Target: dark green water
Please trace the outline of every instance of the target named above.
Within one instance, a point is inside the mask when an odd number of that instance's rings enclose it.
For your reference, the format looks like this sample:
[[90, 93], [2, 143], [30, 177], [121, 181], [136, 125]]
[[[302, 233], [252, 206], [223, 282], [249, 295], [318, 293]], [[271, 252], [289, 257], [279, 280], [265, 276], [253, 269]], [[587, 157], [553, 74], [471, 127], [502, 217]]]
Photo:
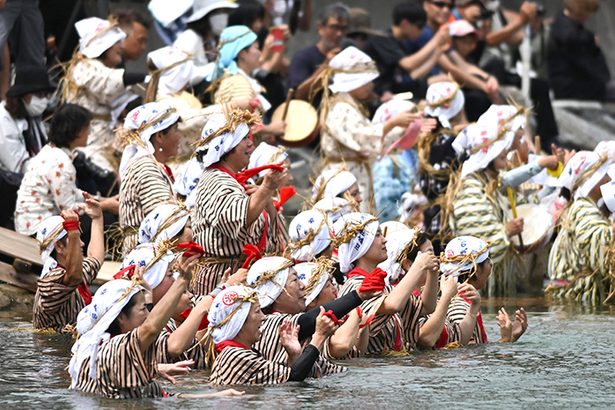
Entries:
[[[0, 312], [0, 408], [88, 409], [93, 408], [160, 408], [183, 409], [215, 406], [224, 409], [247, 408], [378, 408], [490, 408], [615, 408], [615, 308], [590, 309], [577, 306], [546, 306], [541, 299], [521, 300], [529, 314], [530, 326], [527, 334], [516, 344], [490, 344], [486, 346], [431, 352], [419, 352], [404, 358], [359, 359], [348, 363], [349, 373], [303, 383], [263, 388], [247, 388], [245, 397], [202, 400], [171, 399], [132, 401], [115, 401], [84, 396], [66, 389], [70, 380], [64, 369], [69, 362], [70, 342], [59, 336], [32, 334], [29, 313]], [[198, 392], [213, 391], [204, 383], [205, 373], [194, 372], [174, 386], [166, 386], [169, 391]], [[486, 301], [483, 311], [487, 331], [491, 340], [497, 340], [498, 333], [494, 318], [496, 303], [506, 305], [511, 312], [516, 301]]]

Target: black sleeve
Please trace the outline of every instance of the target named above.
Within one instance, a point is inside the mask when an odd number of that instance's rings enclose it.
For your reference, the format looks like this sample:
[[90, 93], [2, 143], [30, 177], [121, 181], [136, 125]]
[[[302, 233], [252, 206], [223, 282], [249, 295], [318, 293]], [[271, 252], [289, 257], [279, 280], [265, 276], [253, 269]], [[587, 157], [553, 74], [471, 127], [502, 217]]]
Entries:
[[141, 73], [130, 73], [125, 70], [123, 76], [123, 80], [124, 86], [127, 86], [136, 84], [144, 82], [146, 75], [147, 74]]
[[[353, 291], [323, 306], [325, 311], [332, 310], [337, 318], [341, 318], [358, 306], [363, 302], [356, 291]], [[297, 322], [300, 327], [298, 338], [300, 342], [302, 342], [313, 335], [315, 331], [315, 325], [316, 319], [320, 313], [320, 306], [319, 306], [301, 315]]]
[[310, 344], [306, 347], [301, 355], [291, 367], [291, 371], [289, 381], [303, 381], [308, 375], [314, 364], [318, 358], [320, 353], [318, 349], [314, 346]]

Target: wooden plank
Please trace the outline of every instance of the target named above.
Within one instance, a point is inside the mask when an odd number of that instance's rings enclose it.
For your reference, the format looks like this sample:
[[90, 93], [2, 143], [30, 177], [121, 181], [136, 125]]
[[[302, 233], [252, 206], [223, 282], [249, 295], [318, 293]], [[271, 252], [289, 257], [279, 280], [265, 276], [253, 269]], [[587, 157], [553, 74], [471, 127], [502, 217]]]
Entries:
[[112, 261], [105, 261], [102, 266], [99, 272], [95, 281], [96, 284], [102, 284], [114, 279], [113, 277], [120, 269], [121, 263]]
[[36, 240], [28, 236], [23, 235], [5, 228], [0, 228], [0, 253], [5, 254], [13, 258], [21, 259], [31, 263], [42, 268], [42, 262], [40, 256], [38, 244]]
[[9, 284], [29, 291], [35, 294], [37, 287], [36, 281], [39, 275], [33, 274], [28, 274], [20, 273], [16, 272], [14, 268], [9, 264], [0, 261], [0, 281], [4, 282]]

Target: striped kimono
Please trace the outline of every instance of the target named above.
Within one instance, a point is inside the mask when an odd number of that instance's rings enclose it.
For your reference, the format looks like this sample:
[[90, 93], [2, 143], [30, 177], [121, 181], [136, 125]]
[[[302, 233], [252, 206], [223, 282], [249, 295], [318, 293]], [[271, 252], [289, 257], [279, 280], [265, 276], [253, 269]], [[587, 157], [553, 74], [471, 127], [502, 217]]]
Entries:
[[[415, 349], [419, 334], [419, 327], [418, 322], [422, 308], [422, 303], [421, 298], [411, 295], [406, 305], [401, 313], [396, 313], [392, 315], [377, 315], [370, 326], [370, 335], [366, 354], [376, 355], [385, 354], [391, 352], [396, 352], [410, 351]], [[349, 277], [340, 290], [340, 297], [357, 289], [360, 287], [365, 276], [359, 275]], [[363, 302], [360, 307], [364, 313], [370, 312], [375, 305], [379, 302], [379, 298], [373, 298]], [[387, 285], [384, 290], [384, 295], [388, 294], [393, 290], [392, 286]], [[350, 357], [355, 357], [358, 353], [355, 348], [350, 353]]]
[[516, 293], [516, 280], [512, 280], [515, 272], [511, 272], [512, 247], [506, 233], [502, 207], [497, 199], [499, 192], [494, 192], [495, 199], [487, 195], [486, 189], [489, 181], [483, 171], [477, 171], [463, 178], [460, 187], [453, 200], [453, 208], [449, 222], [454, 236], [470, 235], [481, 239], [489, 244], [489, 254], [493, 264], [493, 270], [489, 279], [488, 290], [488, 296], [510, 295]]
[[554, 243], [549, 256], [548, 271], [551, 283], [547, 289], [555, 297], [595, 304], [601, 304], [610, 292], [609, 259], [609, 248], [612, 244], [612, 229], [608, 219], [604, 217], [594, 202], [589, 198], [581, 198], [574, 201], [562, 216], [561, 228]]
[[[261, 338], [252, 346], [268, 360], [279, 363], [286, 364], [288, 359], [288, 355], [282, 345], [279, 335], [279, 328], [285, 320], [290, 320], [295, 327], [301, 314], [297, 314], [293, 315], [289, 314], [274, 313], [266, 316], [261, 326]], [[345, 367], [337, 365], [329, 361], [321, 354], [315, 363], [308, 377], [316, 378], [331, 374], [340, 373], [347, 370]]]
[[154, 379], [157, 367], [156, 356], [156, 343], [152, 344], [143, 355], [140, 349], [138, 328], [130, 332], [116, 336], [101, 344], [97, 357], [96, 366], [96, 379], [89, 378], [89, 358], [83, 362], [76, 388], [82, 392], [94, 394], [109, 398], [118, 399], [151, 398], [168, 396]]
[[172, 186], [172, 182], [163, 169], [163, 165], [159, 163], [151, 156], [145, 156], [135, 160], [130, 164], [124, 177], [121, 182], [119, 197], [119, 220], [120, 226], [125, 233], [122, 251], [123, 256], [127, 254], [137, 245], [137, 235], [140, 224], [147, 214], [161, 204], [177, 202]]
[[270, 252], [276, 249], [277, 223], [271, 223], [269, 216], [266, 224], [264, 214], [247, 227], [247, 220], [250, 197], [246, 194], [244, 188], [230, 175], [220, 170], [214, 169], [208, 169], [203, 174], [196, 188], [196, 204], [192, 211], [191, 220], [194, 240], [205, 249], [205, 257], [209, 259], [202, 267], [196, 275], [192, 290], [196, 296], [209, 294], [218, 284], [227, 268], [235, 270], [240, 267], [243, 256], [242, 251], [245, 244], [257, 245], [261, 239], [266, 225], [267, 244], [266, 251]]
[[[63, 284], [66, 269], [59, 266], [50, 271], [47, 276], [38, 280], [33, 309], [33, 327], [37, 329], [51, 329], [57, 332], [61, 332], [66, 325], [75, 325], [78, 314], [85, 306], [83, 298], [79, 293], [77, 288], [80, 284], [70, 285]], [[96, 278], [101, 266], [101, 262], [91, 256], [83, 259], [82, 273], [85, 284], [89, 286]]]
[[255, 351], [237, 347], [230, 346], [223, 349], [221, 353], [217, 356], [213, 364], [211, 374], [209, 380], [212, 385], [259, 385], [280, 384], [286, 382], [290, 378], [291, 368], [284, 363], [277, 362], [268, 360]]
[[[459, 326], [459, 323], [463, 320], [470, 308], [470, 303], [459, 297], [454, 297], [449, 306], [447, 314], [447, 321], [455, 325]], [[483, 344], [488, 343], [486, 331], [485, 331], [481, 313], [479, 312], [477, 316], [475, 325], [472, 336], [468, 344]], [[461, 333], [459, 330], [458, 334], [459, 338], [457, 341], [460, 341]]]

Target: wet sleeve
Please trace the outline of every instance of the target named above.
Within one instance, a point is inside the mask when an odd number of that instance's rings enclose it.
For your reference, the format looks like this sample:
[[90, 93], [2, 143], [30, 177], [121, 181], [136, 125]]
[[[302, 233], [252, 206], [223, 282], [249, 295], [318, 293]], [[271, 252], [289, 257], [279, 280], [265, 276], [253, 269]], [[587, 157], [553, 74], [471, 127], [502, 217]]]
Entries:
[[314, 346], [310, 344], [306, 347], [301, 355], [295, 362], [292, 366], [290, 374], [289, 381], [303, 381], [308, 375], [314, 364], [319, 356], [319, 350]]

